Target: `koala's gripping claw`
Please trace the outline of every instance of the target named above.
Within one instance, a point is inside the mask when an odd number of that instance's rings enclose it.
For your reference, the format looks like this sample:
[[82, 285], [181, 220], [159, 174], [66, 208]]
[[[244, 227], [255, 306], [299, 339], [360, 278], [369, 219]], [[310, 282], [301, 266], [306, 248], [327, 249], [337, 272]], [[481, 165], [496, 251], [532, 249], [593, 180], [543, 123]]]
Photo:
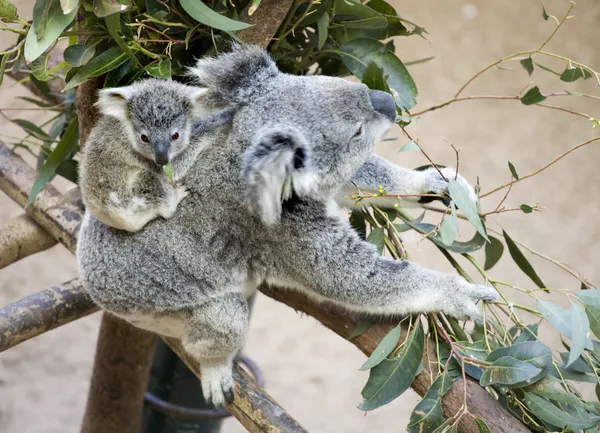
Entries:
[[201, 367], [201, 382], [202, 390], [205, 400], [217, 407], [222, 406], [226, 403], [230, 403], [234, 401], [233, 382], [232, 369], [230, 365], [223, 365], [221, 366]]
[[442, 312], [460, 320], [473, 320], [477, 323], [482, 323], [483, 319], [480, 306], [475, 303], [480, 300], [488, 302], [495, 302], [498, 298], [498, 293], [494, 288], [480, 285], [471, 284], [461, 277], [457, 276], [453, 276], [449, 286], [444, 288], [448, 293], [441, 309]]
[[[424, 171], [423, 173], [425, 177], [422, 190], [430, 194], [444, 195], [444, 199], [439, 199], [445, 204], [449, 206], [451, 199], [448, 193], [448, 183], [441, 177], [439, 171], [432, 167]], [[460, 183], [467, 192], [471, 201], [476, 202], [477, 200], [477, 196], [472, 186], [467, 182], [465, 178], [458, 174], [454, 168], [446, 167], [440, 170], [446, 179], [456, 179], [456, 181]], [[437, 199], [430, 197], [423, 197], [418, 201], [421, 203], [428, 203]]]

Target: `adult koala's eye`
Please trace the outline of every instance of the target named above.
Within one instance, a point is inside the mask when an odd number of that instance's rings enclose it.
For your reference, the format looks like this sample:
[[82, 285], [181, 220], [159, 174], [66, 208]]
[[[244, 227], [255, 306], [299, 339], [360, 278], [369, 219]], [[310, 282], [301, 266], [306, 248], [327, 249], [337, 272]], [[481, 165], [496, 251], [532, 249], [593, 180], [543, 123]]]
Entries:
[[140, 138], [141, 138], [141, 140], [145, 143], [149, 143], [149, 138], [144, 134], [142, 134]]
[[171, 135], [171, 140], [174, 141], [179, 139], [180, 135], [178, 132], [176, 132]]
[[357, 137], [362, 135], [364, 131], [363, 125], [360, 125], [356, 131], [354, 135], [354, 137]]

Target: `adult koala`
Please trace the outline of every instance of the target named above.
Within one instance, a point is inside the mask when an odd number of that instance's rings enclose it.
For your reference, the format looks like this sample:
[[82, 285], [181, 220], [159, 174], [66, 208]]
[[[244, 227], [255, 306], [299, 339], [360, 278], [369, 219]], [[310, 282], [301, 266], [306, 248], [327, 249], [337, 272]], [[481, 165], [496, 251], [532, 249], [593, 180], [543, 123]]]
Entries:
[[[495, 300], [495, 290], [470, 284], [458, 276], [424, 269], [413, 263], [380, 257], [373, 246], [359, 239], [348, 223], [331, 212], [332, 199], [356, 172], [355, 181], [366, 188], [386, 187], [388, 191], [441, 192], [446, 187], [438, 176], [404, 170], [371, 155], [374, 143], [395, 120], [395, 106], [391, 96], [342, 79], [321, 76], [301, 77], [280, 73], [264, 49], [239, 47], [230, 53], [200, 60], [192, 71], [207, 90], [204, 102], [210, 107], [235, 107], [232, 121], [200, 136], [172, 162], [177, 181], [186, 185], [191, 192], [171, 219], [151, 221], [143, 231], [133, 234], [106, 227], [87, 212], [80, 232], [77, 255], [83, 283], [97, 305], [141, 328], [181, 339], [185, 349], [201, 363], [203, 395], [217, 405], [233, 399], [232, 359], [244, 342], [248, 324], [248, 298], [263, 281], [301, 291], [318, 300], [326, 300], [355, 311], [394, 315], [415, 312], [440, 311], [462, 319], [481, 317], [475, 300]], [[269, 227], [243, 203], [244, 182], [240, 175], [245, 150], [259, 143], [267, 150], [273, 144], [285, 143], [308, 151], [297, 153], [297, 168], [305, 171], [303, 184], [311, 193], [302, 198], [297, 194], [284, 204], [279, 223]]]

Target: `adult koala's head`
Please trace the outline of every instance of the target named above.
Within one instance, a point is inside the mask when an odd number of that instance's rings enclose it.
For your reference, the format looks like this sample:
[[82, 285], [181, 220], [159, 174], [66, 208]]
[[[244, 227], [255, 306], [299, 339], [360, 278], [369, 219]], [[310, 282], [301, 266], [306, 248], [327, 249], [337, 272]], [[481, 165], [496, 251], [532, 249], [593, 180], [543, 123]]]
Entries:
[[372, 150], [375, 142], [395, 121], [396, 111], [393, 98], [387, 93], [368, 89], [365, 85], [338, 78], [321, 76], [294, 76], [280, 72], [271, 58], [262, 48], [235, 46], [233, 51], [216, 57], [200, 59], [190, 71], [200, 86], [208, 89], [203, 99], [211, 107], [236, 107], [234, 131], [245, 144], [246, 152], [243, 173], [250, 182], [259, 178], [277, 177], [278, 170], [292, 178], [294, 192], [300, 196], [331, 197], [356, 171], [364, 162]]

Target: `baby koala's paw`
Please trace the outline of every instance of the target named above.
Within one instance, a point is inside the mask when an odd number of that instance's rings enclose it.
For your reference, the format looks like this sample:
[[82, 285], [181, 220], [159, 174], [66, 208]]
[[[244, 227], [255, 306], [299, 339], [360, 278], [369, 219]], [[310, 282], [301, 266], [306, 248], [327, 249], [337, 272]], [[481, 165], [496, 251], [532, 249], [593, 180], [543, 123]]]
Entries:
[[[425, 177], [422, 192], [429, 194], [437, 194], [446, 196], [442, 199], [439, 199], [447, 205], [450, 203], [450, 197], [448, 191], [448, 182], [444, 180], [438, 171], [433, 166], [424, 171], [423, 173]], [[454, 179], [463, 186], [472, 202], [477, 202], [477, 196], [474, 189], [466, 179], [455, 171], [457, 170], [448, 166], [439, 170], [447, 180]], [[419, 203], [428, 203], [437, 199], [430, 197], [422, 197]]]
[[189, 191], [186, 186], [182, 185], [177, 185], [176, 188], [177, 203], [181, 202], [182, 200], [188, 196], [190, 192]]

